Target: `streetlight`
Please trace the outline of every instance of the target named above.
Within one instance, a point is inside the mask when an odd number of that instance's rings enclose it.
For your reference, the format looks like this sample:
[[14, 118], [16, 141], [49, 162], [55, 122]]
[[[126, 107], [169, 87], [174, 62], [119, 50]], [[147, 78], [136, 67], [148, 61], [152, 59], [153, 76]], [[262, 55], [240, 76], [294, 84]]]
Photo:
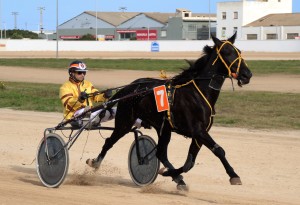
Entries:
[[38, 10], [40, 10], [40, 27], [39, 30], [40, 28], [40, 33], [43, 33], [43, 10], [45, 10], [45, 7], [38, 7]]
[[12, 12], [12, 14], [14, 17], [14, 29], [17, 29], [17, 15], [20, 13], [16, 12]]

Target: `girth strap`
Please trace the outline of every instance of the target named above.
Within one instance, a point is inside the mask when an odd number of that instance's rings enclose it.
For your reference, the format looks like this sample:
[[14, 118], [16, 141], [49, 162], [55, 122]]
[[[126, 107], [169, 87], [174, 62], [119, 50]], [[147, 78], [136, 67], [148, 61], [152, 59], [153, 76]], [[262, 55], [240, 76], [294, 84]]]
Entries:
[[186, 86], [192, 83], [202, 98], [203, 98], [207, 105], [210, 109], [210, 120], [206, 130], [207, 131], [209, 130], [212, 124], [212, 119], [214, 116], [215, 115], [214, 110], [210, 103], [197, 85], [194, 80], [191, 80], [186, 83], [179, 85], [172, 86], [170, 81], [166, 84], [168, 100], [170, 105], [168, 110], [167, 113], [168, 120], [170, 124], [173, 129], [177, 129], [176, 128], [173, 122], [174, 122], [173, 116], [170, 110], [170, 109], [174, 102], [174, 98], [176, 90], [184, 86]]

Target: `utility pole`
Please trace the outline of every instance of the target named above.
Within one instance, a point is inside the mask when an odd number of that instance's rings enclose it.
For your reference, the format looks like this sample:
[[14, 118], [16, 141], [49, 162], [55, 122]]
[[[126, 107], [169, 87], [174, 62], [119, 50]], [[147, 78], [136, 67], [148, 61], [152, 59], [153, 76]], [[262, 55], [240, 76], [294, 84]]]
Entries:
[[211, 17], [210, 4], [210, 0], [209, 1], [209, 9], [208, 7], [209, 11], [209, 18], [208, 31], [208, 39], [211, 39]]
[[43, 12], [45, 9], [45, 7], [38, 7], [38, 10], [40, 10], [40, 33], [43, 33], [43, 28], [44, 30], [43, 25]]
[[59, 8], [58, 4], [58, 0], [56, 0], [56, 58], [57, 60], [59, 56], [58, 53], [59, 48], [58, 41], [59, 36], [58, 33], [58, 18], [59, 18], [58, 14]]
[[12, 12], [12, 14], [14, 17], [14, 29], [17, 29], [17, 15], [19, 15], [19, 13], [17, 12]]
[[96, 16], [95, 21], [96, 19], [95, 24], [96, 24], [95, 27], [96, 28], [95, 31], [95, 36], [96, 34], [95, 39], [97, 42], [98, 38], [98, 11], [97, 4], [97, 0], [95, 1], [96, 5], [95, 4], [96, 12]]

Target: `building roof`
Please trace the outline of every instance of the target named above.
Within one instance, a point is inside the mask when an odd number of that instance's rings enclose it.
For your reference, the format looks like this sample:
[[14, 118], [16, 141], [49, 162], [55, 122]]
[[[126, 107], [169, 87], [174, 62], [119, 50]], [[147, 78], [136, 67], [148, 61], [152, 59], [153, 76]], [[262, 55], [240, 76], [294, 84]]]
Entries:
[[[170, 17], [175, 17], [176, 13], [170, 13], [150, 12], [97, 12], [97, 17], [102, 20], [112, 25], [117, 26], [121, 25], [121, 24], [130, 19], [131, 19], [140, 14], [143, 14], [148, 17], [163, 24], [167, 24]], [[210, 15], [208, 14], [200, 14], [194, 13], [196, 14], [192, 14], [192, 17], [207, 17]], [[96, 17], [96, 12], [92, 11], [84, 11], [86, 12], [83, 12]], [[215, 14], [210, 14], [211, 17], [215, 17], [217, 15]]]
[[[99, 20], [100, 19], [107, 22], [108, 23], [112, 25], [117, 26], [121, 24], [131, 18], [132, 18], [140, 13], [141, 12], [97, 12], [97, 16]], [[96, 12], [92, 11], [87, 11], [83, 12], [88, 14], [96, 17]]]
[[281, 14], [270, 14], [263, 17], [244, 26], [247, 27], [251, 27], [270, 26], [300, 26], [300, 20], [299, 22], [300, 17], [300, 13], [285, 13]]

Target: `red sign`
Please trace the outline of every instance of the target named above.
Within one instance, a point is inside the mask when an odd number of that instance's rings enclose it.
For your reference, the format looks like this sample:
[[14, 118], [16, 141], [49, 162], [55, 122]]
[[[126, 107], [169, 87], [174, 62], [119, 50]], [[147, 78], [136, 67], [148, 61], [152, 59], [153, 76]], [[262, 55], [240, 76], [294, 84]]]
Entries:
[[[157, 40], [157, 30], [136, 30], [136, 36], [137, 40]], [[149, 39], [148, 37], [149, 34]]]
[[79, 39], [82, 37], [78, 35], [63, 35], [59, 37], [61, 38], [59, 39]]
[[105, 35], [105, 39], [114, 39], [116, 37], [113, 35]]
[[163, 86], [160, 86], [153, 88], [156, 102], [157, 110], [159, 112], [165, 111], [169, 109], [169, 104], [167, 96], [166, 88], [165, 85], [161, 85]]

